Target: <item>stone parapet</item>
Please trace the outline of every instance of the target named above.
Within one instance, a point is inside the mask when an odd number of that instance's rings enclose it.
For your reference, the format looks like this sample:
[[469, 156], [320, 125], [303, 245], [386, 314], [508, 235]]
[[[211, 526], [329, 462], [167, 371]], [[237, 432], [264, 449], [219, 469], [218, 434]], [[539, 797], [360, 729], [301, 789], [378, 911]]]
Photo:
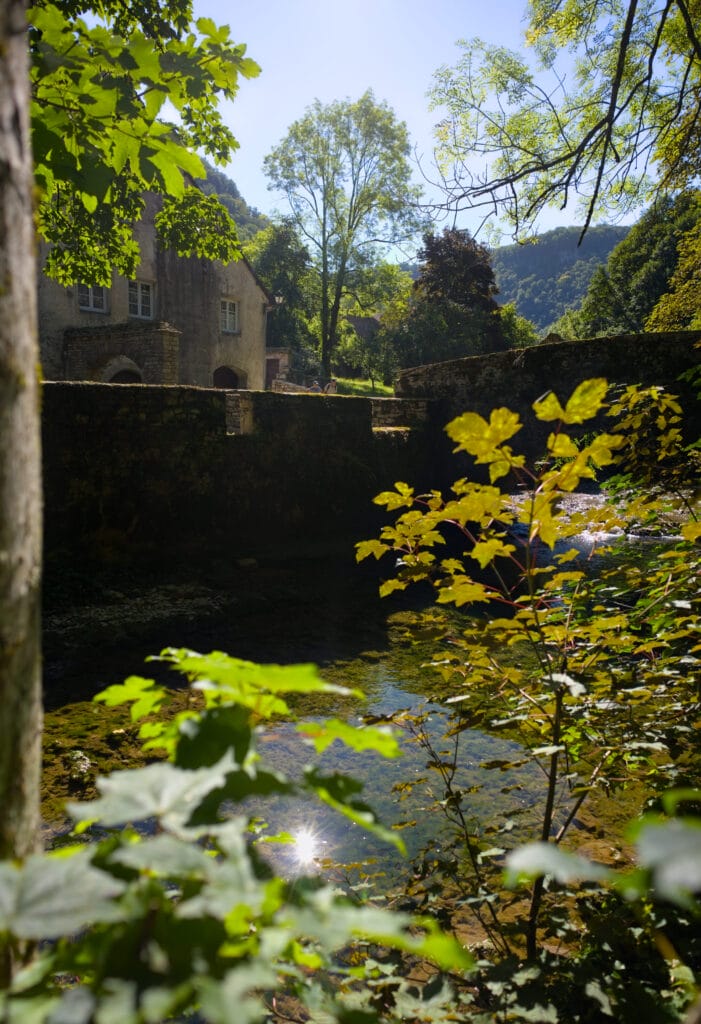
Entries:
[[415, 428], [402, 437], [378, 437], [373, 430], [371, 401], [365, 398], [326, 399], [316, 396], [187, 387], [58, 382], [44, 384], [43, 428], [44, 432], [45, 544], [47, 563], [152, 565], [180, 570], [194, 559], [199, 565], [276, 551], [290, 552], [318, 541], [345, 545], [352, 557], [353, 542], [373, 533], [379, 514], [372, 497], [398, 480], [426, 480], [430, 447], [422, 430]]

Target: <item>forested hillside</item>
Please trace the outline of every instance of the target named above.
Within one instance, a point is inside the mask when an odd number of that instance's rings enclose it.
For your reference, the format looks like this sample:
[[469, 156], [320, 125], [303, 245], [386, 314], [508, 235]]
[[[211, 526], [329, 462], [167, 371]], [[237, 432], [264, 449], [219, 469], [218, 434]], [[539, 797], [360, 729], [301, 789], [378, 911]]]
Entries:
[[589, 228], [582, 242], [578, 245], [581, 227], [558, 228], [538, 236], [533, 242], [499, 247], [492, 250], [492, 262], [499, 291], [498, 300], [500, 304], [515, 303], [518, 313], [534, 323], [539, 332], [544, 333], [566, 310], [578, 308], [587, 292], [592, 277], [597, 267], [605, 264], [611, 251], [628, 233], [629, 227], [604, 225]]
[[198, 186], [206, 195], [215, 194], [229, 212], [237, 227], [240, 242], [246, 241], [253, 237], [256, 233], [269, 225], [269, 219], [254, 208], [249, 207], [241, 195], [234, 181], [221, 171], [204, 161], [207, 172], [207, 178], [196, 182]]

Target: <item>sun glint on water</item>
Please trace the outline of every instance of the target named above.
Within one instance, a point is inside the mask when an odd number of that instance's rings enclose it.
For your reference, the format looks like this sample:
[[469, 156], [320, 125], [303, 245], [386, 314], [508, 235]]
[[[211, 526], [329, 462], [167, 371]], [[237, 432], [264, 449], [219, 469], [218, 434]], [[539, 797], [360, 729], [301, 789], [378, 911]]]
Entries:
[[294, 834], [294, 851], [297, 862], [301, 865], [309, 865], [318, 857], [320, 844], [318, 838], [314, 833], [307, 829], [303, 829]]

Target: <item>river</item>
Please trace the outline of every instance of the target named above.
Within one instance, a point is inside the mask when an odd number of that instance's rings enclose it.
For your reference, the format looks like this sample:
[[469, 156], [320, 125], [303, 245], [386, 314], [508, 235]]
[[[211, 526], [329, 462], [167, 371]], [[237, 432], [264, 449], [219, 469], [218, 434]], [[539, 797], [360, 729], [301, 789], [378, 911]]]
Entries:
[[[202, 583], [168, 584], [152, 592], [143, 586], [131, 593], [125, 581], [112, 582], [99, 602], [48, 612], [45, 666], [47, 786], [53, 791], [45, 800], [48, 836], [61, 832], [59, 800], [89, 796], [95, 776], [124, 765], [134, 745], [114, 743], [130, 732], [123, 715], [90, 702], [92, 694], [133, 674], [155, 676], [168, 682], [161, 666], [144, 660], [169, 645], [202, 651], [221, 650], [237, 657], [268, 663], [315, 662], [328, 681], [363, 690], [367, 700], [297, 706], [296, 713], [305, 718], [337, 713], [355, 721], [392, 715], [403, 709], [425, 716], [425, 733], [436, 750], [454, 758], [453, 741], [444, 740], [450, 712], [441, 704], [439, 679], [427, 664], [436, 652], [430, 642], [418, 643], [407, 638], [407, 621], [431, 599], [429, 590], [399, 599], [378, 599], [376, 571], [345, 558], [240, 567], [234, 594]], [[350, 774], [364, 783], [363, 797], [386, 825], [417, 822], [401, 831], [411, 861], [425, 847], [439, 854], [446, 823], [439, 806], [445, 790], [437, 771], [426, 766], [431, 757], [406, 728], [402, 733], [402, 757], [389, 760], [372, 753], [359, 755], [336, 743], [318, 760], [322, 769]], [[505, 820], [521, 819], [542, 793], [543, 778], [533, 766], [491, 773], [479, 767], [486, 762], [521, 762], [519, 744], [471, 729], [461, 735], [454, 784], [470, 794], [469, 813], [476, 834], [485, 834]], [[276, 847], [274, 856], [281, 871], [297, 871], [299, 860], [320, 859], [346, 863], [376, 858], [393, 879], [409, 869], [409, 863], [386, 845], [323, 806], [313, 809], [306, 801], [279, 800], [254, 808], [272, 827], [300, 837], [296, 848]], [[267, 764], [295, 776], [312, 757], [291, 723], [279, 722], [265, 731], [260, 748]], [[408, 794], [405, 783], [417, 783]]]
[[[87, 582], [73, 581], [70, 598], [60, 589], [49, 594], [46, 622], [45, 690], [47, 711], [45, 740], [46, 788], [44, 807], [48, 837], [62, 832], [60, 801], [90, 796], [96, 776], [130, 764], [139, 748], [125, 715], [89, 702], [96, 692], [133, 674], [152, 675], [171, 683], [159, 664], [145, 664], [145, 659], [169, 645], [203, 651], [222, 650], [231, 655], [264, 663], [315, 662], [328, 681], [364, 690], [366, 701], [299, 705], [295, 710], [302, 716], [343, 715], [355, 721], [393, 716], [406, 708], [409, 723], [402, 728], [402, 757], [393, 760], [353, 752], [336, 742], [320, 759], [322, 769], [350, 774], [364, 783], [364, 798], [386, 825], [399, 827], [408, 849], [408, 860], [323, 806], [312, 808], [309, 801], [275, 800], [252, 809], [275, 830], [288, 831], [299, 840], [294, 847], [269, 847], [280, 871], [290, 874], [311, 861], [340, 864], [376, 861], [378, 872], [396, 882], [426, 850], [438, 857], [451, 829], [441, 808], [447, 785], [435, 765], [442, 760], [458, 765], [450, 784], [468, 797], [463, 806], [472, 832], [485, 846], [497, 847], [507, 832], [509, 846], [533, 834], [534, 811], [543, 800], [544, 776], [518, 742], [475, 729], [461, 730], [458, 747], [445, 735], [452, 715], [440, 677], [427, 665], [437, 653], [433, 643], [410, 638], [406, 626], [414, 614], [432, 602], [430, 589], [379, 600], [377, 567], [365, 563], [357, 567], [350, 552], [345, 556], [267, 564], [264, 560], [215, 569], [183, 584], [175, 579], [150, 587], [141, 579], [136, 587], [128, 575], [111, 579], [95, 597]], [[311, 757], [291, 723], [279, 722], [265, 731], [260, 747], [266, 763], [295, 777]], [[585, 556], [600, 538], [584, 535], [578, 543]], [[415, 715], [422, 715], [424, 744], [416, 742]]]

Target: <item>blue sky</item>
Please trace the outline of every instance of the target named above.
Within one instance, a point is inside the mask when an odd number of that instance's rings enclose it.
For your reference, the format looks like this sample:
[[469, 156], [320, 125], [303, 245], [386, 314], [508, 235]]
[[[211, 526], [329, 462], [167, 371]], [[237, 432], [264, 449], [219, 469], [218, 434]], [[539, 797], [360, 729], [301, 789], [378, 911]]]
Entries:
[[338, 99], [356, 99], [369, 87], [379, 100], [385, 100], [407, 126], [411, 140], [428, 168], [433, 150], [432, 127], [436, 117], [429, 112], [427, 95], [434, 72], [442, 65], [453, 63], [459, 55], [456, 40], [479, 36], [488, 41], [516, 48], [521, 44], [525, 3], [520, 0], [353, 0], [352, 5], [335, 0], [194, 0], [194, 15], [212, 17], [217, 24], [230, 26], [233, 41], [247, 43], [248, 53], [263, 68], [259, 78], [242, 81], [236, 100], [224, 108], [225, 119], [241, 146], [225, 171], [236, 183], [246, 202], [267, 214], [284, 206], [268, 189], [262, 166], [264, 157], [316, 98], [326, 103]]
[[[262, 167], [264, 156], [283, 138], [289, 125], [317, 98], [324, 103], [347, 98], [356, 99], [370, 87], [378, 100], [386, 101], [407, 125], [413, 143], [428, 169], [433, 150], [432, 127], [437, 115], [429, 113], [426, 95], [434, 72], [442, 65], [455, 63], [460, 53], [455, 41], [475, 36], [516, 49], [522, 46], [525, 0], [354, 0], [352, 5], [333, 0], [236, 0], [195, 0], [195, 13], [231, 27], [233, 41], [247, 43], [247, 52], [263, 69], [257, 79], [243, 80], [235, 102], [224, 106], [225, 119], [242, 145], [225, 171], [235, 181], [246, 202], [267, 214], [284, 209], [284, 200], [269, 191]], [[576, 222], [575, 210], [555, 217], [542, 228]], [[466, 216], [461, 225], [475, 231], [479, 219]]]

